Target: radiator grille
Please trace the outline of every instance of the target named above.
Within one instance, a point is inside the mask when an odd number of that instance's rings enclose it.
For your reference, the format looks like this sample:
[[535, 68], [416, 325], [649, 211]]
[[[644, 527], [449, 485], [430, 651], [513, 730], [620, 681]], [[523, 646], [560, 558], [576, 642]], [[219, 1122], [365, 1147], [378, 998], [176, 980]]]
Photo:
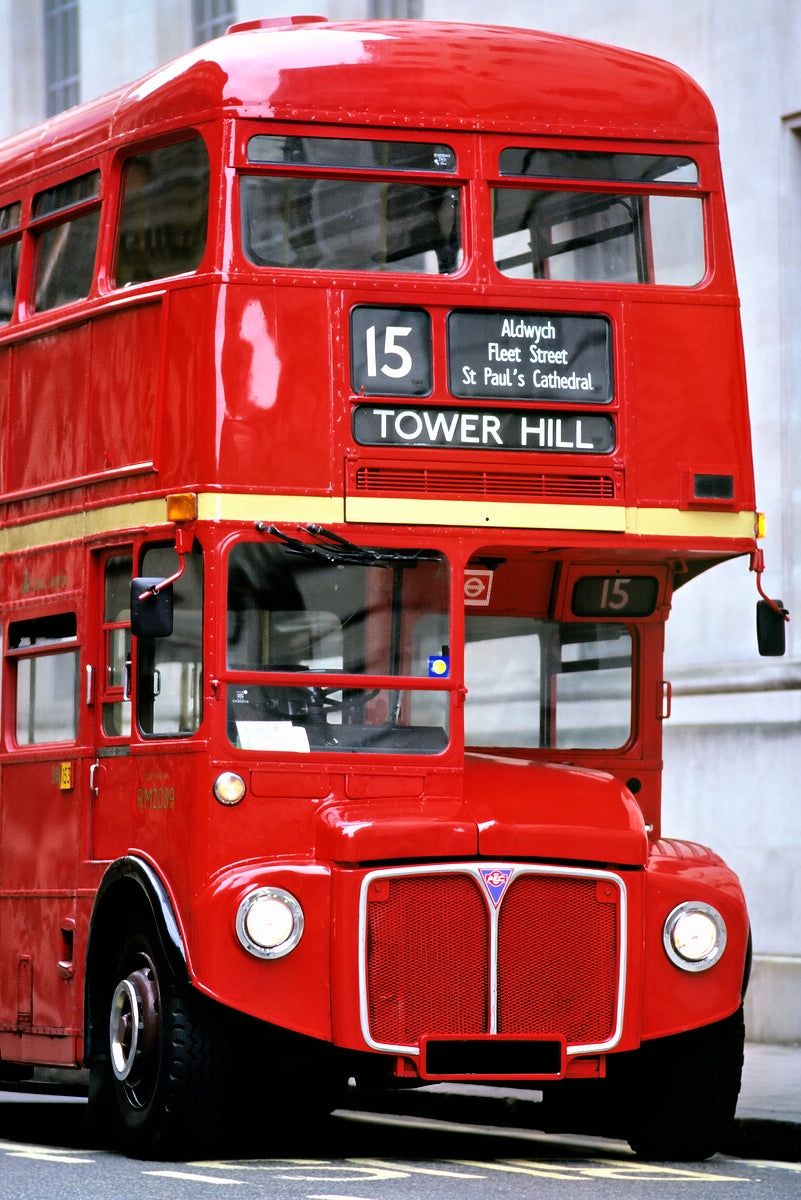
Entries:
[[355, 469], [352, 486], [360, 493], [402, 493], [415, 496], [426, 495], [534, 499], [611, 500], [615, 498], [614, 480], [610, 475], [524, 473], [496, 470], [463, 470], [381, 465], [364, 465]]
[[[496, 912], [475, 872], [401, 875], [384, 879], [378, 899], [368, 899], [366, 918], [366, 1002], [370, 1035], [376, 1044], [389, 1047], [414, 1047], [422, 1036], [466, 1037], [492, 1033], [509, 1037], [564, 1036], [569, 1047], [603, 1044], [614, 1035], [620, 962], [619, 929], [619, 889], [612, 881], [523, 871], [512, 881], [497, 910], [497, 971], [492, 972], [491, 935]], [[497, 1027], [491, 1028], [492, 995], [497, 995]]]

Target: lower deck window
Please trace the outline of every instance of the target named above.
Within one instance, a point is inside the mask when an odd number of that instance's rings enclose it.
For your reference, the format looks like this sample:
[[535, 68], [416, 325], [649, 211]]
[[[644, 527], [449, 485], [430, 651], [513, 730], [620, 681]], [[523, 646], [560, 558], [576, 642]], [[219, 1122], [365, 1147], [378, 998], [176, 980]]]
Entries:
[[[136, 673], [137, 685], [136, 695], [137, 719], [140, 732], [147, 737], [185, 736], [199, 729], [202, 717], [203, 641], [203, 554], [197, 545], [191, 554], [186, 555], [184, 571], [173, 585], [174, 607], [173, 632], [167, 637], [137, 637]], [[150, 546], [145, 549], [140, 564], [142, 574], [152, 578], [169, 579], [177, 569], [177, 558], [173, 548], [165, 546]]]
[[566, 623], [529, 617], [469, 616], [466, 623], [465, 680], [468, 691], [465, 709], [465, 744], [475, 746], [575, 749], [618, 749], [628, 742], [632, 729], [632, 640], [626, 626], [612, 623]]
[[17, 696], [15, 737], [18, 745], [33, 745], [70, 742], [76, 740], [78, 729], [78, 669], [79, 655], [76, 650], [65, 653], [42, 655], [20, 660], [17, 666]]
[[78, 692], [80, 652], [77, 643], [77, 614], [68, 612], [50, 614], [11, 622], [9, 626], [7, 656], [15, 672], [15, 696], [14, 737], [17, 745], [24, 746], [71, 742], [78, 738]]

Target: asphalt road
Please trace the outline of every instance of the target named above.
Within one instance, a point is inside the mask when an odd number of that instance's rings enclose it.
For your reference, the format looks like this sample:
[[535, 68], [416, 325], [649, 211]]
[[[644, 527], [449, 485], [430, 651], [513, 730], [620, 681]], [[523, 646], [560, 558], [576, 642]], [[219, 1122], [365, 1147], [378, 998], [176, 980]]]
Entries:
[[84, 1100], [0, 1093], [0, 1200], [139, 1200], [217, 1200], [222, 1196], [237, 1200], [466, 1200], [570, 1200], [586, 1194], [587, 1200], [672, 1199], [727, 1200], [748, 1196], [749, 1200], [795, 1200], [801, 1192], [801, 1164], [758, 1162], [717, 1156], [703, 1164], [651, 1164], [638, 1162], [623, 1143], [389, 1115], [340, 1112], [314, 1128], [304, 1127], [269, 1148], [269, 1130], [259, 1146], [242, 1145], [227, 1157], [189, 1162], [149, 1162], [132, 1160], [93, 1148], [86, 1132]]

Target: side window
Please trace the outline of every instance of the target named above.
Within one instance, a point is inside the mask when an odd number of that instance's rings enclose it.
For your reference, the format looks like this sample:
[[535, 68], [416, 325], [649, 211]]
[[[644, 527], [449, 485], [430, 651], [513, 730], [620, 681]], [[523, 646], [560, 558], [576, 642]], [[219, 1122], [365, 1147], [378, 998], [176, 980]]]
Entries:
[[142, 153], [128, 159], [123, 167], [121, 209], [116, 262], [116, 287], [145, 282], [195, 270], [205, 254], [209, 206], [210, 168], [207, 150], [202, 138], [196, 137], [189, 140]]
[[102, 676], [100, 682], [100, 697], [102, 712], [102, 731], [108, 737], [128, 737], [131, 728], [130, 705], [131, 634], [130, 625], [130, 590], [133, 571], [131, 555], [118, 555], [108, 559], [105, 566], [102, 626]]
[[[197, 545], [191, 554], [186, 555], [184, 571], [173, 584], [173, 631], [169, 637], [137, 637], [137, 718], [140, 731], [145, 736], [179, 736], [192, 733], [199, 727], [202, 713], [203, 556]], [[146, 548], [142, 556], [139, 575], [166, 580], [175, 574], [177, 563], [175, 550], [167, 545]]]
[[75, 613], [68, 612], [11, 622], [9, 626], [7, 656], [11, 661], [16, 680], [14, 733], [17, 745], [24, 746], [75, 741], [78, 731], [78, 688], [80, 652], [77, 643], [77, 621]]
[[20, 254], [20, 241], [19, 234], [6, 237], [11, 231], [20, 229], [21, 204], [17, 202], [0, 209], [0, 325], [7, 324], [13, 312], [16, 292]]
[[33, 300], [35, 311], [40, 312], [87, 297], [92, 285], [100, 222], [100, 171], [94, 171], [39, 193], [34, 198], [31, 227], [35, 241], [35, 258], [33, 288]]

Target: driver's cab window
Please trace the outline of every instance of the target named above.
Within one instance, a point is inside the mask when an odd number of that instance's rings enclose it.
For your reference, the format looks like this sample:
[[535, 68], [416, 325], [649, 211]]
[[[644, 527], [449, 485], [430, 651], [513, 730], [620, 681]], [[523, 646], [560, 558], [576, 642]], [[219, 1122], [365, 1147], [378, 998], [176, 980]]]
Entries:
[[449, 721], [449, 589], [447, 565], [442, 555], [426, 549], [357, 547], [329, 535], [325, 542], [244, 542], [231, 548], [228, 565], [227, 664], [227, 733], [238, 749], [285, 752], [439, 753], [447, 746]]
[[[170, 585], [173, 590], [173, 626], [171, 635], [163, 637], [138, 636], [137, 641], [137, 719], [140, 732], [145, 736], [179, 736], [196, 732], [202, 717], [203, 555], [197, 543], [192, 552], [186, 555], [183, 573]], [[178, 559], [173, 546], [153, 546], [145, 549], [140, 560], [140, 575], [151, 578], [169, 579], [178, 571]]]

